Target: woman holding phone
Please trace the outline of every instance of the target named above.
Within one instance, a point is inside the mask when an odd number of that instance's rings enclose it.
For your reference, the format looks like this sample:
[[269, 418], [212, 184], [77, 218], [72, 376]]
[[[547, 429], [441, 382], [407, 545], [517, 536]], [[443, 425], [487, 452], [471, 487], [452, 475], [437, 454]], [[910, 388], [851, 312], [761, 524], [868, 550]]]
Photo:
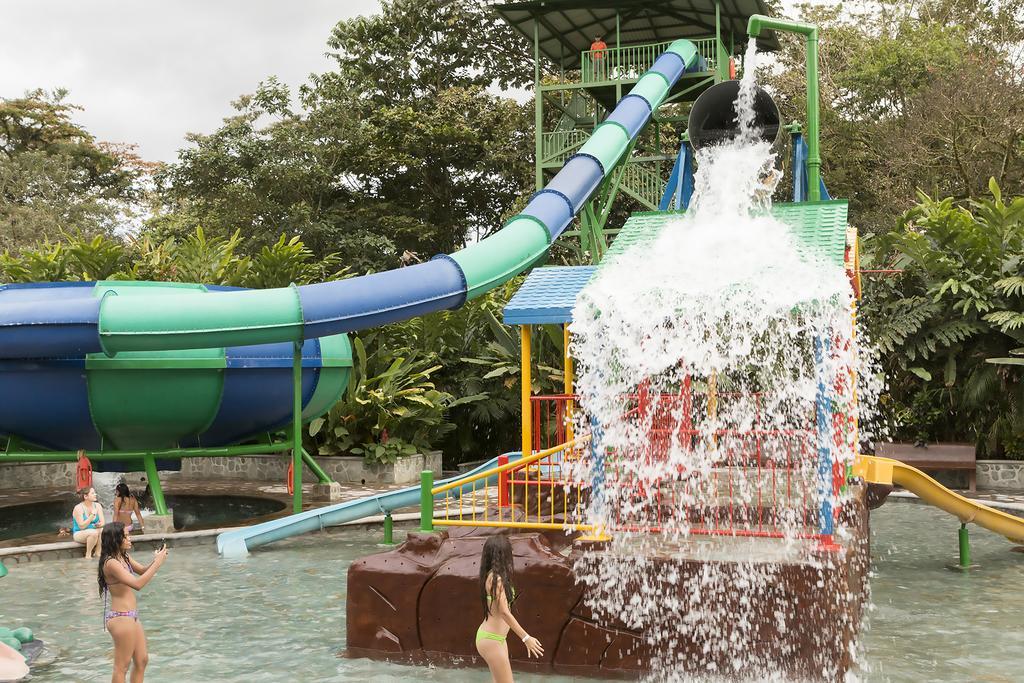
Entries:
[[114, 662], [112, 683], [123, 683], [131, 664], [131, 683], [142, 683], [148, 659], [148, 651], [145, 633], [139, 620], [136, 593], [148, 584], [167, 557], [166, 545], [155, 551], [154, 560], [147, 566], [142, 565], [129, 556], [128, 552], [132, 547], [132, 542], [122, 522], [114, 522], [103, 528], [101, 539], [101, 552], [98, 570], [99, 593], [104, 596], [104, 625], [111, 635], [114, 645]]

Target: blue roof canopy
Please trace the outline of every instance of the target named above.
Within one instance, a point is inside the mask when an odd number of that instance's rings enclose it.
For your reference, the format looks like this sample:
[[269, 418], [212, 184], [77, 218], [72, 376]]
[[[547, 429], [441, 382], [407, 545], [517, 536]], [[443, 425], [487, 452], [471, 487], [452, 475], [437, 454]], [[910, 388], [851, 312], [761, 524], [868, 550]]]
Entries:
[[589, 281], [596, 270], [596, 266], [554, 266], [533, 269], [529, 274], [525, 281], [503, 310], [504, 323], [512, 325], [537, 324], [556, 324], [572, 322], [572, 311], [578, 294]]

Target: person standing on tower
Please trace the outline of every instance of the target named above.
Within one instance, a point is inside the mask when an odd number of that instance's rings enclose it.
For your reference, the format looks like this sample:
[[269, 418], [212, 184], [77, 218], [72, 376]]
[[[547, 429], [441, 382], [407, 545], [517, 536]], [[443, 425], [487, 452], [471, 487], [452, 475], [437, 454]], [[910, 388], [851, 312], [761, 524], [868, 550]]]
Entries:
[[605, 51], [607, 47], [602, 35], [595, 35], [594, 40], [590, 47], [592, 61], [595, 78], [598, 80], [603, 80], [607, 78], [607, 74], [604, 65]]

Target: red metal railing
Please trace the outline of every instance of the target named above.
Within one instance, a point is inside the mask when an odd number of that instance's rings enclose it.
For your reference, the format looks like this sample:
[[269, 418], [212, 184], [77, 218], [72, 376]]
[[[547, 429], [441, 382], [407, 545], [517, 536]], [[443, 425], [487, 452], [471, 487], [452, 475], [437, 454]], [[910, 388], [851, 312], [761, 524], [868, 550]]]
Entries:
[[[691, 534], [772, 537], [822, 538], [818, 528], [815, 475], [817, 450], [810, 411], [805, 429], [766, 429], [761, 414], [762, 395], [754, 393], [696, 391], [688, 377], [675, 393], [656, 393], [643, 383], [634, 394], [623, 396], [623, 416], [647, 435], [638, 452], [607, 454], [605, 469], [605, 490], [613, 511], [612, 529], [658, 532], [679, 529]], [[537, 452], [571, 439], [571, 415], [576, 406], [576, 395], [533, 396], [531, 400], [533, 445]], [[502, 485], [510, 489], [519, 486], [526, 496], [504, 495], [508, 505], [522, 499], [533, 505], [547, 499], [554, 511], [555, 494], [540, 493], [561, 487], [585, 492], [589, 483], [565, 478], [563, 460], [527, 472], [512, 470]], [[742, 401], [747, 415], [753, 407], [753, 422], [742, 430], [718, 415], [728, 414], [735, 401]], [[583, 521], [571, 515], [572, 505], [564, 509], [574, 523]], [[589, 457], [584, 451], [575, 457]]]

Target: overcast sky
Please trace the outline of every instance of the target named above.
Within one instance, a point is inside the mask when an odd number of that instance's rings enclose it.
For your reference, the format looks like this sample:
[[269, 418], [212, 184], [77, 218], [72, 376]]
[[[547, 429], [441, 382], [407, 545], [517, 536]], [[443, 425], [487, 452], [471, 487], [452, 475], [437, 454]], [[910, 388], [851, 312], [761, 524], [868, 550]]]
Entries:
[[252, 92], [260, 81], [273, 74], [293, 88], [306, 80], [309, 73], [329, 69], [330, 63], [324, 55], [329, 33], [338, 20], [379, 11], [378, 0], [3, 0], [3, 38], [0, 42], [0, 97], [19, 97], [28, 89], [65, 87], [71, 91], [69, 100], [85, 108], [75, 119], [100, 140], [138, 144], [142, 158], [153, 161], [173, 161], [188, 132], [212, 132], [231, 111], [230, 102], [242, 94]]

